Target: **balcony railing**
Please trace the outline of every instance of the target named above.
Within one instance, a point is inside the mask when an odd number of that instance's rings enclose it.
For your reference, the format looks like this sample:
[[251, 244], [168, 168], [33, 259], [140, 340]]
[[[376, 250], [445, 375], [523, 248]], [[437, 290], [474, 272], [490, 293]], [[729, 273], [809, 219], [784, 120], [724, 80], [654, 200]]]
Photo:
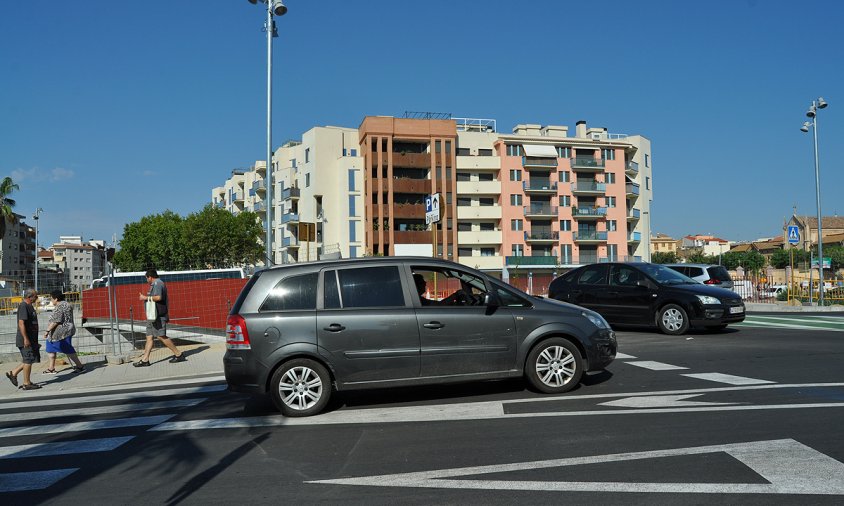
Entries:
[[626, 193], [629, 197], [633, 195], [638, 196], [640, 193], [640, 185], [636, 183], [632, 183], [628, 182], [627, 184], [626, 182]]
[[532, 205], [530, 206], [524, 206], [523, 210], [525, 216], [541, 216], [556, 217], [558, 214], [558, 206], [542, 205]]
[[292, 223], [299, 222], [299, 217], [298, 213], [286, 213], [282, 215], [281, 221], [283, 224], [286, 223]]
[[556, 266], [559, 262], [558, 257], [554, 256], [506, 256], [506, 266], [515, 268], [529, 266]]
[[582, 193], [600, 193], [602, 194], [606, 192], [606, 183], [590, 182], [577, 182], [572, 184], [572, 191]]
[[238, 202], [242, 203], [244, 199], [244, 193], [234, 192], [232, 194], [232, 201], [236, 203]]
[[628, 234], [628, 242], [641, 242], [641, 232], [633, 232]]
[[532, 231], [524, 233], [524, 237], [525, 241], [536, 242], [546, 242], [551, 241], [555, 242], [559, 240], [559, 232], [555, 231]]
[[282, 240], [282, 247], [298, 247], [299, 245], [297, 238], [293, 237], [283, 237]]
[[636, 220], [640, 219], [640, 214], [641, 214], [639, 209], [629, 209], [628, 211], [627, 218], [630, 219]]
[[293, 199], [298, 199], [300, 196], [300, 188], [285, 188], [282, 192], [282, 200]]
[[607, 242], [607, 231], [573, 231], [573, 237], [575, 241], [584, 242]]
[[558, 166], [558, 162], [556, 158], [533, 157], [523, 156], [522, 159], [522, 165], [526, 168], [531, 167], [550, 168]]
[[264, 202], [258, 202], [254, 204], [253, 208], [253, 212], [262, 212], [266, 210], [266, 206]]
[[523, 184], [523, 188], [525, 192], [551, 192], [556, 193], [557, 189], [557, 183], [548, 181], [525, 181]]
[[572, 216], [576, 218], [604, 218], [607, 213], [607, 207], [577, 207], [572, 209]]
[[626, 172], [632, 175], [634, 175], [638, 173], [639, 169], [639, 164], [635, 162], [629, 161], [626, 165]]
[[262, 192], [266, 190], [265, 180], [257, 180], [252, 183], [251, 190], [254, 192]]
[[602, 159], [596, 159], [592, 157], [575, 157], [570, 159], [572, 169], [598, 169], [603, 170], [605, 167], [605, 161]]

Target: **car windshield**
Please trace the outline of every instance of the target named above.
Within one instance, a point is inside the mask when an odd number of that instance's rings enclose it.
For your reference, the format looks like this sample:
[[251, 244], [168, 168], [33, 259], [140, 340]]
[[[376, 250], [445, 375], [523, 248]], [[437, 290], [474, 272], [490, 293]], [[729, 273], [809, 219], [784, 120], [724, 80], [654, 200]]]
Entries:
[[659, 283], [666, 285], [689, 284], [696, 284], [698, 282], [672, 269], [659, 264], [642, 264], [640, 267], [645, 273]]

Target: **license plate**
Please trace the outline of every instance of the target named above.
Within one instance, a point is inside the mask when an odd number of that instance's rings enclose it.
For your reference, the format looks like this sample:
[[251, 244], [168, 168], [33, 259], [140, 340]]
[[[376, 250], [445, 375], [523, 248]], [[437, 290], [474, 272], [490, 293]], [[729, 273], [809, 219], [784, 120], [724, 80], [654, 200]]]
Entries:
[[737, 307], [730, 307], [729, 311], [731, 314], [742, 313], [744, 312], [744, 307], [739, 306]]

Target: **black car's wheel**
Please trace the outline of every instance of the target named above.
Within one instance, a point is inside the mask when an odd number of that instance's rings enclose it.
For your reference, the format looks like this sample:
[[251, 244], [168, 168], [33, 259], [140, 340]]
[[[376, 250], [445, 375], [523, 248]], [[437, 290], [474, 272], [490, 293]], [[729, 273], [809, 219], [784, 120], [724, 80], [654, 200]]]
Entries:
[[578, 349], [574, 344], [564, 338], [552, 338], [535, 345], [528, 356], [525, 369], [526, 376], [531, 386], [544, 393], [561, 393], [569, 391], [578, 385], [583, 374], [584, 362]]
[[300, 417], [309, 416], [319, 413], [327, 404], [331, 395], [332, 387], [329, 373], [324, 366], [310, 359], [294, 359], [282, 365], [273, 375], [271, 382], [271, 395], [274, 403], [279, 411], [284, 415], [290, 417]]
[[657, 318], [657, 323], [660, 330], [664, 333], [670, 335], [677, 335], [684, 334], [689, 329], [689, 323], [687, 314], [683, 308], [674, 304], [668, 304], [660, 309]]

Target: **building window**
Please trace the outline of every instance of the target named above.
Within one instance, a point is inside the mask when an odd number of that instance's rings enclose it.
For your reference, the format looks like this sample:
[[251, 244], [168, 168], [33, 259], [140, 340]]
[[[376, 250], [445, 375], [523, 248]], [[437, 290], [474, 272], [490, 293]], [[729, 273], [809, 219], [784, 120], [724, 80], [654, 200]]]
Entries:
[[348, 172], [348, 191], [352, 192], [356, 191], [355, 184], [355, 176], [356, 170], [354, 169], [349, 169]]
[[565, 219], [567, 220], [560, 220], [560, 231], [571, 231], [571, 220]]
[[605, 183], [610, 184], [614, 184], [616, 181], [615, 173], [608, 172], [606, 173], [605, 174]]
[[309, 187], [310, 185], [310, 173], [306, 173], [305, 176], [305, 187]]
[[483, 197], [479, 198], [479, 205], [482, 206], [494, 206], [495, 202], [494, 198], [488, 197]]
[[349, 242], [357, 242], [356, 235], [356, 226], [357, 222], [355, 221], [350, 221], [349, 224]]
[[471, 198], [469, 197], [458, 197], [457, 200], [457, 206], [460, 207], [466, 207], [471, 206]]
[[482, 257], [490, 257], [495, 256], [495, 248], [489, 247], [482, 247], [480, 251]]
[[573, 263], [572, 252], [572, 245], [568, 244], [560, 244], [561, 260], [561, 264], [569, 264]]
[[523, 220], [519, 219], [512, 219], [511, 222], [511, 230], [515, 231], [519, 231], [523, 230]]
[[605, 199], [606, 207], [611, 208], [617, 207], [616, 206], [616, 197], [610, 196], [606, 196]]
[[352, 157], [356, 157], [357, 155], [357, 149], [350, 149], [350, 153]]
[[511, 169], [510, 172], [510, 181], [521, 181], [522, 179], [522, 175], [521, 170], [515, 169]]
[[646, 181], [645, 179], [646, 185], [646, 190], [650, 190], [650, 177], [647, 177], [646, 175]]
[[304, 153], [305, 155], [305, 163], [309, 163], [310, 159], [309, 152], [310, 154], [310, 148], [306, 148]]
[[610, 261], [616, 261], [618, 260], [617, 251], [617, 245], [613, 244], [609, 244], [607, 247], [607, 253], [609, 262]]
[[646, 168], [649, 167], [649, 154], [645, 154], [644, 157], [644, 163]]
[[563, 183], [570, 182], [570, 173], [567, 171], [560, 171], [559, 174], [559, 182]]
[[458, 248], [458, 257], [469, 257], [473, 256], [472, 253], [472, 248]]
[[511, 194], [510, 204], [514, 206], [521, 206], [523, 201], [523, 196], [520, 194]]
[[571, 156], [571, 148], [566, 146], [556, 146], [556, 148], [557, 154], [559, 158], [570, 158]]
[[358, 246], [350, 246], [349, 250], [350, 252], [350, 258], [357, 258], [358, 256]]
[[507, 147], [507, 155], [510, 156], [521, 156], [521, 146], [519, 145], [514, 145], [508, 144]]
[[571, 205], [571, 196], [565, 195], [561, 195], [563, 196], [559, 196], [559, 205], [562, 207], [570, 207]]
[[349, 215], [350, 217], [354, 217], [358, 216], [356, 212], [356, 197], [354, 196], [349, 196]]
[[524, 254], [524, 249], [523, 245], [517, 244], [513, 244], [511, 250], [512, 256], [523, 256]]
[[613, 149], [608, 149], [606, 148], [601, 150], [602, 152], [602, 159], [607, 160], [615, 160], [615, 150]]
[[617, 220], [607, 220], [607, 231], [616, 231], [617, 229]]

